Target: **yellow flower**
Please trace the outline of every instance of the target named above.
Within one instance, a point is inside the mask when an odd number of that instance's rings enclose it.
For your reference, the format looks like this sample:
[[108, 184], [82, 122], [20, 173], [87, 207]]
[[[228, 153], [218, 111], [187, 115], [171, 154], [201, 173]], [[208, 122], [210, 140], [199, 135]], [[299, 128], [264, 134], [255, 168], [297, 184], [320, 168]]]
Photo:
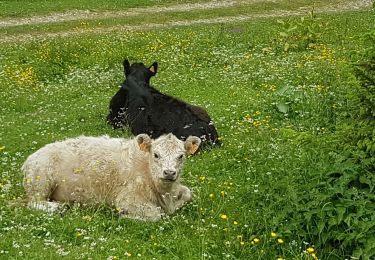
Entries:
[[5, 146], [0, 146], [0, 151], [1, 151], [5, 149]]
[[277, 260], [286, 260], [284, 258], [280, 257], [278, 257]]
[[224, 214], [221, 214], [220, 218], [221, 216], [221, 219], [226, 220], [228, 219], [228, 216]]
[[260, 239], [256, 238], [254, 238], [251, 243], [252, 245], [257, 244], [260, 242]]
[[284, 240], [280, 238], [278, 238], [277, 241], [278, 244], [283, 244], [284, 242]]
[[233, 221], [234, 226], [235, 225], [238, 225], [238, 222], [237, 221]]
[[76, 235], [76, 237], [81, 237], [83, 235], [81, 233], [77, 232]]
[[129, 257], [133, 256], [132, 255], [131, 253], [126, 252], [125, 255]]
[[246, 242], [240, 241], [240, 244], [242, 247], [245, 243]]
[[223, 196], [224, 198], [225, 195], [225, 191], [221, 191], [220, 193], [222, 197]]
[[318, 258], [315, 253], [312, 253], [311, 255], [314, 260], [318, 260]]
[[210, 195], [209, 193], [209, 198], [212, 198], [210, 199], [214, 198], [214, 194], [212, 192]]
[[307, 248], [306, 251], [310, 254], [314, 253], [315, 251], [315, 249], [311, 247]]
[[273, 232], [271, 232], [271, 236], [272, 238], [276, 238], [277, 237], [277, 233]]
[[203, 181], [207, 178], [205, 176], [201, 176], [199, 177], [200, 181]]

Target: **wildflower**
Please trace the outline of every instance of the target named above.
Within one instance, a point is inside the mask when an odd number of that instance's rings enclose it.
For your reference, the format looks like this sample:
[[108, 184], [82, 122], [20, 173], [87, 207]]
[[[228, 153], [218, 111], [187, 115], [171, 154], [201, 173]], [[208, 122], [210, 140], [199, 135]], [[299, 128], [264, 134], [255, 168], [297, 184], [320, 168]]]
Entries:
[[278, 244], [283, 244], [284, 242], [284, 240], [280, 238], [278, 238], [277, 241]]
[[237, 221], [233, 221], [234, 226], [235, 225], [238, 225], [238, 222]]
[[305, 250], [310, 254], [314, 253], [315, 251], [316, 250], [312, 247], [310, 247]]
[[214, 198], [214, 194], [212, 192], [210, 195], [209, 193], [209, 198], [213, 199]]
[[203, 181], [207, 178], [205, 176], [201, 176], [199, 177], [200, 181]]
[[280, 257], [278, 257], [277, 260], [286, 260], [284, 258]]
[[84, 220], [91, 221], [92, 217], [91, 219], [91, 216], [85, 215], [87, 216], [83, 216], [82, 219]]
[[225, 195], [225, 191], [221, 191], [220, 193], [223, 198]]
[[311, 256], [314, 260], [318, 260], [318, 258], [315, 253], [313, 253], [309, 255], [311, 255]]
[[258, 244], [260, 241], [260, 239], [256, 238], [254, 238], [251, 242], [252, 245]]
[[245, 242], [241, 241], [240, 240], [240, 244], [241, 246], [245, 245]]
[[128, 252], [124, 252], [126, 253], [123, 255], [130, 257], [132, 256], [132, 254]]
[[77, 232], [76, 235], [77, 238], [81, 237], [83, 235], [79, 232]]
[[277, 233], [273, 232], [271, 232], [271, 236], [272, 238], [276, 238], [277, 237]]
[[220, 218], [221, 216], [221, 219], [226, 220], [228, 219], [228, 216], [224, 214], [221, 214]]

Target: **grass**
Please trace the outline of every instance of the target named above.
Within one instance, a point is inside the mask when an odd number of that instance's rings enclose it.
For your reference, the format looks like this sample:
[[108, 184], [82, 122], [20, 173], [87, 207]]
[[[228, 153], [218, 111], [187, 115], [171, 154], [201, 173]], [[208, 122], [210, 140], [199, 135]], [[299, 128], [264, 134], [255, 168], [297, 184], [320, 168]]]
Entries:
[[[343, 156], [336, 132], [339, 111], [346, 109], [345, 91], [356, 85], [350, 63], [354, 54], [364, 48], [361, 37], [373, 27], [373, 11], [322, 15], [309, 23], [320, 24], [314, 44], [306, 49], [299, 47], [284, 53], [283, 48], [289, 39], [280, 37], [281, 26], [276, 19], [260, 19], [242, 23], [193, 26], [138, 32], [115, 32], [98, 35], [94, 34], [15, 44], [0, 44], [0, 119], [1, 123], [0, 138], [0, 259], [50, 259], [64, 256], [68, 259], [122, 259], [130, 257], [145, 259], [278, 259], [313, 259], [314, 255], [305, 250], [313, 247], [316, 257], [324, 259], [343, 259], [353, 254], [337, 235], [336, 247], [326, 247], [333, 243], [327, 239], [328, 229], [314, 214], [325, 214], [330, 205], [320, 204], [321, 196], [328, 196], [329, 192], [323, 182], [328, 173], [358, 170], [357, 163], [339, 160]], [[19, 169], [26, 157], [47, 143], [80, 135], [131, 136], [128, 131], [114, 131], [104, 122], [109, 101], [123, 79], [121, 63], [125, 55], [132, 61], [159, 62], [159, 72], [151, 83], [162, 91], [176, 96], [191, 103], [206, 107], [223, 139], [224, 146], [189, 158], [184, 171], [184, 181], [194, 192], [194, 200], [176, 214], [157, 223], [145, 223], [119, 218], [114, 210], [103, 206], [81, 208], [73, 206], [62, 215], [48, 215], [23, 207], [22, 177]], [[300, 22], [300, 18], [282, 19], [293, 25]], [[373, 222], [375, 219], [361, 219], [360, 223]], [[295, 38], [292, 42], [303, 43], [302, 38]], [[65, 1], [67, 8], [76, 4]], [[340, 235], [348, 235], [356, 231], [347, 231]], [[306, 221], [309, 213], [313, 222]], [[352, 222], [350, 228], [357, 227]]]
[[25, 17], [38, 14], [49, 14], [55, 12], [59, 12], [73, 10], [91, 10], [95, 11], [112, 10], [117, 10], [126, 8], [141, 7], [155, 5], [163, 5], [183, 3], [203, 2], [204, 1], [192, 0], [185, 1], [177, 0], [135, 0], [121, 1], [117, 0], [107, 1], [97, 1], [93, 2], [88, 0], [76, 1], [71, 0], [57, 1], [50, 0], [38, 1], [16, 0], [1, 1], [0, 17]]

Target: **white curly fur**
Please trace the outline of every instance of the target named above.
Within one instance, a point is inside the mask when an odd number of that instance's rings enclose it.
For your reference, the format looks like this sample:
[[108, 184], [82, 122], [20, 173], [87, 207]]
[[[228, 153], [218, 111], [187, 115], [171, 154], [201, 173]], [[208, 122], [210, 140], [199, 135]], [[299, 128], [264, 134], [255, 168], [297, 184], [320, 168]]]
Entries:
[[200, 143], [200, 139], [196, 137], [190, 137], [184, 142], [178, 139], [171, 133], [152, 141], [148, 135], [141, 134], [133, 139], [111, 138], [106, 136], [98, 137], [80, 137], [46, 145], [28, 157], [21, 169], [24, 174], [24, 185], [27, 196], [29, 207], [50, 212], [57, 211], [62, 202], [78, 202], [84, 204], [100, 204], [104, 203], [115, 207], [123, 216], [128, 218], [154, 221], [160, 219], [163, 214], [172, 214], [186, 202], [190, 201], [192, 197], [190, 190], [185, 186], [181, 185], [179, 181], [184, 160], [186, 154], [194, 153]]

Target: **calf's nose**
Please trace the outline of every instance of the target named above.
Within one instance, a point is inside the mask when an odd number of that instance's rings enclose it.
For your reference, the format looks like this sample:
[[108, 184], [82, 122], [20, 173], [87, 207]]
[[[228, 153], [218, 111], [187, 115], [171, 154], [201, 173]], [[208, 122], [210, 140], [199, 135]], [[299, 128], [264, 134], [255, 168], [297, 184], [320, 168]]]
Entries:
[[176, 171], [172, 170], [164, 170], [163, 173], [164, 178], [170, 180], [175, 180], [176, 178]]

